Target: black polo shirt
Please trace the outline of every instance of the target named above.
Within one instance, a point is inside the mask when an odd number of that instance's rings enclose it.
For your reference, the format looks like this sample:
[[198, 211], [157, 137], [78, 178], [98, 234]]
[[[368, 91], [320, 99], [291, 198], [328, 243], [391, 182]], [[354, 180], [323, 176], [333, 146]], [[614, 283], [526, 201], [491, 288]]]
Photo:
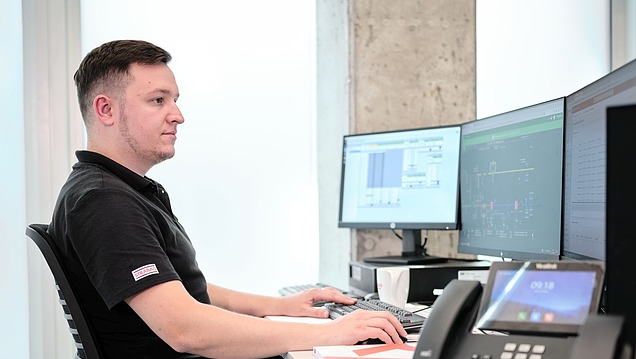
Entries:
[[89, 319], [95, 327], [105, 354], [110, 358], [183, 358], [155, 335], [125, 302], [126, 298], [157, 284], [179, 279], [191, 295], [201, 303], [210, 303], [206, 281], [196, 262], [194, 249], [185, 231], [172, 212], [168, 196], [163, 187], [147, 177], [143, 177], [102, 155], [87, 151], [76, 151], [78, 161], [74, 166], [58, 197], [49, 231], [54, 238], [66, 265], [71, 270], [71, 281], [88, 312]]

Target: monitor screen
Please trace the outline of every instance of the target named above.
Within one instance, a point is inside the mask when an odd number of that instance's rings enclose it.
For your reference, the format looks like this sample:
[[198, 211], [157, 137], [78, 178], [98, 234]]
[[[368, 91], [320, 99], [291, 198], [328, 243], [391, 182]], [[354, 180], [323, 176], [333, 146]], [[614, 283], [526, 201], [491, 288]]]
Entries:
[[598, 311], [603, 286], [604, 272], [601, 262], [565, 261], [542, 262], [538, 261], [526, 262], [496, 262], [491, 266], [481, 305], [476, 328], [508, 332], [576, 334], [589, 315]]
[[589, 85], [566, 97], [565, 151], [564, 156], [563, 252], [565, 258], [578, 259], [605, 259], [606, 148], [606, 107], [636, 103], [636, 61], [632, 61]]
[[564, 98], [554, 100], [462, 124], [460, 175], [461, 180], [460, 191], [461, 226], [458, 251], [464, 253], [518, 259], [558, 259], [561, 251], [561, 225]]
[[[419, 246], [420, 232], [424, 229], [456, 229], [458, 224], [458, 203], [459, 147], [461, 131], [460, 125], [425, 128], [351, 135], [344, 136], [343, 141], [339, 227], [378, 229], [403, 229], [403, 254], [414, 251], [411, 246]], [[414, 237], [415, 243], [410, 243], [404, 239]]]

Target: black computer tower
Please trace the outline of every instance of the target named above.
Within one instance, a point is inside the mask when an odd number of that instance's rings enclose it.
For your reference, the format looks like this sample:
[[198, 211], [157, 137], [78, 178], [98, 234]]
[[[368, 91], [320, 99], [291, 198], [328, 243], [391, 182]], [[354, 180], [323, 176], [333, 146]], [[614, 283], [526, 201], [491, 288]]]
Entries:
[[607, 108], [607, 114], [606, 211], [606, 299], [605, 303], [606, 311], [611, 314], [619, 314], [625, 316], [625, 339], [634, 346], [636, 342], [636, 104], [634, 105], [613, 107]]

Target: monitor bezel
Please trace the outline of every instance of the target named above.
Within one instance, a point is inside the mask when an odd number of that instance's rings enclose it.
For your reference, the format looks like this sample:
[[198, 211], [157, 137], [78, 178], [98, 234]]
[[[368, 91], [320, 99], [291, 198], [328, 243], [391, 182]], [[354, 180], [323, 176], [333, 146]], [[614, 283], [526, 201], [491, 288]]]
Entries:
[[[560, 213], [558, 239], [558, 253], [546, 253], [518, 251], [508, 249], [476, 247], [472, 246], [461, 246], [460, 243], [462, 236], [463, 225], [459, 224], [460, 233], [458, 233], [458, 253], [467, 254], [488, 256], [500, 258], [510, 258], [516, 260], [557, 260], [561, 258], [563, 251], [563, 199], [564, 171], [565, 137], [565, 121], [567, 121], [565, 111], [565, 96], [561, 96], [556, 98], [500, 113], [467, 122], [462, 124], [463, 128], [478, 121], [484, 121], [515, 113], [555, 102], [562, 101], [562, 109], [563, 123], [561, 131], [561, 148], [562, 154], [560, 186], [561, 184], [561, 195], [560, 202], [561, 208]], [[459, 203], [459, 216], [461, 217], [462, 208], [461, 207], [461, 197]], [[461, 162], [461, 151], [464, 150], [460, 148], [460, 164]], [[460, 188], [461, 186], [461, 177], [460, 179]], [[461, 196], [461, 187], [460, 189], [460, 198]]]
[[[455, 185], [455, 202], [454, 206], [455, 210], [454, 216], [454, 220], [449, 222], [428, 221], [412, 222], [379, 221], [373, 222], [361, 222], [343, 221], [344, 192], [346, 161], [345, 145], [348, 138], [364, 136], [379, 136], [397, 133], [405, 133], [419, 131], [432, 131], [456, 128], [459, 132], [459, 137], [461, 142], [461, 124], [444, 125], [393, 130], [343, 135], [341, 151], [341, 164], [339, 200], [338, 227], [342, 228], [361, 229], [378, 229], [401, 230], [413, 231], [414, 230], [454, 230], [459, 229], [459, 158], [457, 160], [457, 173]], [[459, 156], [459, 147], [457, 152]]]
[[588, 309], [588, 314], [593, 313], [599, 310], [604, 284], [605, 267], [603, 261], [515, 261], [513, 262], [495, 262], [491, 265], [486, 286], [483, 293], [475, 326], [482, 330], [491, 330], [514, 333], [544, 333], [576, 334], [584, 323], [574, 324], [501, 320], [500, 318], [490, 319], [483, 319], [491, 305], [492, 294], [498, 271], [503, 270], [546, 272], [593, 272], [595, 276]]
[[[565, 213], [566, 207], [566, 198], [565, 194], [566, 184], [566, 175], [567, 167], [566, 168], [567, 151], [566, 144], [568, 132], [568, 122], [564, 123], [564, 139], [563, 162], [563, 183], [562, 206], [562, 258], [565, 259], [585, 261], [590, 260], [605, 260], [604, 256], [597, 257], [565, 249], [565, 243], [566, 239], [565, 235], [566, 219]], [[631, 71], [636, 65], [636, 60], [633, 60], [611, 71], [590, 83], [570, 94], [565, 97], [565, 108], [564, 106], [565, 121], [571, 121], [570, 117], [568, 113], [568, 104], [576, 99], [580, 104], [580, 98], [585, 92], [590, 91], [596, 87], [601, 86], [605, 82], [611, 82], [620, 77], [621, 73]], [[608, 89], [596, 89], [596, 92], [586, 97], [588, 100], [599, 95], [598, 90], [605, 91]], [[605, 236], [604, 241], [606, 244], [606, 229], [600, 232]], [[608, 105], [611, 106], [622, 106], [620, 104]], [[630, 105], [631, 103], [622, 104], [623, 105]], [[607, 118], [601, 121], [605, 123]], [[632, 81], [636, 81], [636, 79], [631, 79]], [[603, 254], [606, 256], [607, 251]], [[606, 198], [605, 204], [608, 202]]]

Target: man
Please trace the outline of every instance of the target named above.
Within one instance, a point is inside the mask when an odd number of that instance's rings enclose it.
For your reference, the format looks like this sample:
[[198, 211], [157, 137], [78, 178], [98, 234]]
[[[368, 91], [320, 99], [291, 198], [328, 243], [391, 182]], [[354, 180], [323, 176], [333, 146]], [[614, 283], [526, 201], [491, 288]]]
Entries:
[[268, 357], [295, 350], [309, 349], [317, 345], [351, 344], [370, 338], [378, 338], [386, 342], [398, 342], [406, 333], [397, 320], [387, 312], [358, 311], [325, 324], [279, 322], [262, 318], [269, 315], [328, 317], [327, 311], [312, 306], [313, 301], [322, 300], [352, 304], [354, 300], [332, 289], [313, 289], [288, 297], [269, 297], [237, 292], [207, 283], [196, 262], [194, 249], [185, 231], [174, 215], [165, 188], [145, 175], [150, 168], [174, 155], [177, 127], [185, 121], [177, 105], [179, 90], [168, 64], [172, 55], [155, 45], [142, 41], [123, 40], [106, 43], [90, 52], [81, 63], [75, 75], [80, 107], [87, 131], [87, 150], [77, 152], [78, 160], [60, 193], [49, 230], [56, 241], [71, 272], [71, 277], [95, 327], [103, 350], [108, 358], [170, 358], [223, 357], [246, 358]]

